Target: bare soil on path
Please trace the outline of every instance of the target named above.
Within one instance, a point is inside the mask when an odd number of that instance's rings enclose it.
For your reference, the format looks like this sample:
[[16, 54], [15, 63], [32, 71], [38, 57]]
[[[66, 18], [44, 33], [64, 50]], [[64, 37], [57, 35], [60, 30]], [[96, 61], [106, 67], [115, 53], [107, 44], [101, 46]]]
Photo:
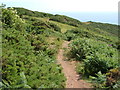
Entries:
[[68, 49], [68, 44], [71, 42], [65, 41], [64, 41], [62, 45], [62, 47], [63, 48], [59, 49], [57, 57], [58, 63], [59, 64], [62, 66], [63, 70], [63, 72], [65, 76], [67, 79], [66, 84], [66, 88], [92, 88], [90, 83], [88, 83], [84, 80], [80, 79], [82, 77], [78, 75], [75, 69], [76, 67], [75, 63], [77, 62], [75, 61], [65, 61], [66, 56], [65, 58], [64, 53], [64, 48], [67, 49]]

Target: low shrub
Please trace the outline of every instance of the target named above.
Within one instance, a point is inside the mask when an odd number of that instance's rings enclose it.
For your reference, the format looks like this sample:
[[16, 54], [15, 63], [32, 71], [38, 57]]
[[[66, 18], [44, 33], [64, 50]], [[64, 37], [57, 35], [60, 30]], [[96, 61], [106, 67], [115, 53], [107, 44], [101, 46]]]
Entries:
[[75, 58], [77, 59], [75, 60], [83, 61], [84, 63], [84, 74], [90, 75], [94, 75], [100, 71], [103, 73], [105, 73], [110, 69], [117, 67], [118, 67], [118, 51], [104, 42], [99, 41], [85, 38], [79, 38], [81, 39], [77, 39], [72, 42], [70, 46], [71, 46], [71, 56]]

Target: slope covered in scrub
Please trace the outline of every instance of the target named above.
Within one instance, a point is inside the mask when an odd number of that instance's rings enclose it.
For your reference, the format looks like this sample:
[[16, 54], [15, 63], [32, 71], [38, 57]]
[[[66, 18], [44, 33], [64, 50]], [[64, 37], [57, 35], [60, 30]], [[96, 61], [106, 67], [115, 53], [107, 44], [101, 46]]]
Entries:
[[64, 55], [70, 60], [74, 60], [77, 61], [77, 66], [76, 71], [77, 69], [78, 74], [81, 74], [88, 79], [90, 79], [94, 82], [94, 86], [98, 88], [115, 88], [120, 87], [119, 80], [120, 73], [119, 69], [120, 61], [118, 56], [120, 49], [120, 44], [118, 34], [119, 30], [117, 25], [93, 22], [82, 22], [73, 18], [67, 16], [61, 15], [55, 15], [43, 12], [33, 11], [23, 8], [13, 7], [15, 8], [7, 8], [3, 7], [2, 10], [2, 20], [1, 18], [2, 26], [2, 64], [2, 78], [1, 87], [6, 88], [60, 88], [64, 88], [66, 87], [65, 83], [67, 79], [62, 71], [62, 66], [58, 64], [56, 56], [59, 52], [59, 50], [63, 49], [61, 45], [65, 41], [70, 43], [68, 48], [61, 52], [68, 53]]

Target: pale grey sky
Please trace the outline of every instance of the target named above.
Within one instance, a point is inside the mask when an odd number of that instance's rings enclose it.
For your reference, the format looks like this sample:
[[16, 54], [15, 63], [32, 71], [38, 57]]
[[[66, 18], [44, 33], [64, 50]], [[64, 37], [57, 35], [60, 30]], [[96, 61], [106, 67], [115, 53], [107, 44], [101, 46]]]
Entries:
[[40, 11], [47, 12], [117, 12], [118, 10], [118, 1], [120, 0], [3, 0], [5, 1], [0, 1], [0, 3], [4, 3], [8, 6], [10, 6], [23, 7], [28, 9]]

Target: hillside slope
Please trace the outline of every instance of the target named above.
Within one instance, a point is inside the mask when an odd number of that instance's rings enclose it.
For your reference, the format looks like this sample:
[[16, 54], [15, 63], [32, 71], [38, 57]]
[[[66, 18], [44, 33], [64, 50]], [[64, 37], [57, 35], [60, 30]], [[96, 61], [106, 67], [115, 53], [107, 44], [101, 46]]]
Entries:
[[[57, 64], [57, 60], [56, 56], [58, 52], [62, 47], [62, 43], [65, 41], [70, 41], [71, 43], [69, 44], [70, 48], [66, 48], [65, 52], [65, 56], [70, 60], [76, 60], [79, 62], [76, 69], [78, 73], [88, 78], [92, 77], [94, 82], [96, 87], [101, 88], [105, 87], [108, 88], [119, 87], [119, 65], [118, 52], [120, 49], [120, 43], [118, 39], [118, 34], [119, 30], [117, 25], [107, 24], [92, 22], [88, 22], [84, 23], [80, 21], [70, 17], [61, 15], [52, 15], [52, 14], [35, 11], [27, 10], [28, 9], [13, 7], [15, 8], [2, 8], [2, 16], [3, 16], [1, 21], [3, 26], [3, 36], [2, 41], [3, 48], [2, 59], [3, 65], [2, 76], [2, 87], [7, 88], [62, 88], [66, 87], [65, 83], [67, 79], [62, 71], [62, 65]], [[107, 78], [111, 78], [109, 81]], [[115, 75], [115, 77], [111, 76]], [[111, 79], [114, 81], [110, 81]]]

